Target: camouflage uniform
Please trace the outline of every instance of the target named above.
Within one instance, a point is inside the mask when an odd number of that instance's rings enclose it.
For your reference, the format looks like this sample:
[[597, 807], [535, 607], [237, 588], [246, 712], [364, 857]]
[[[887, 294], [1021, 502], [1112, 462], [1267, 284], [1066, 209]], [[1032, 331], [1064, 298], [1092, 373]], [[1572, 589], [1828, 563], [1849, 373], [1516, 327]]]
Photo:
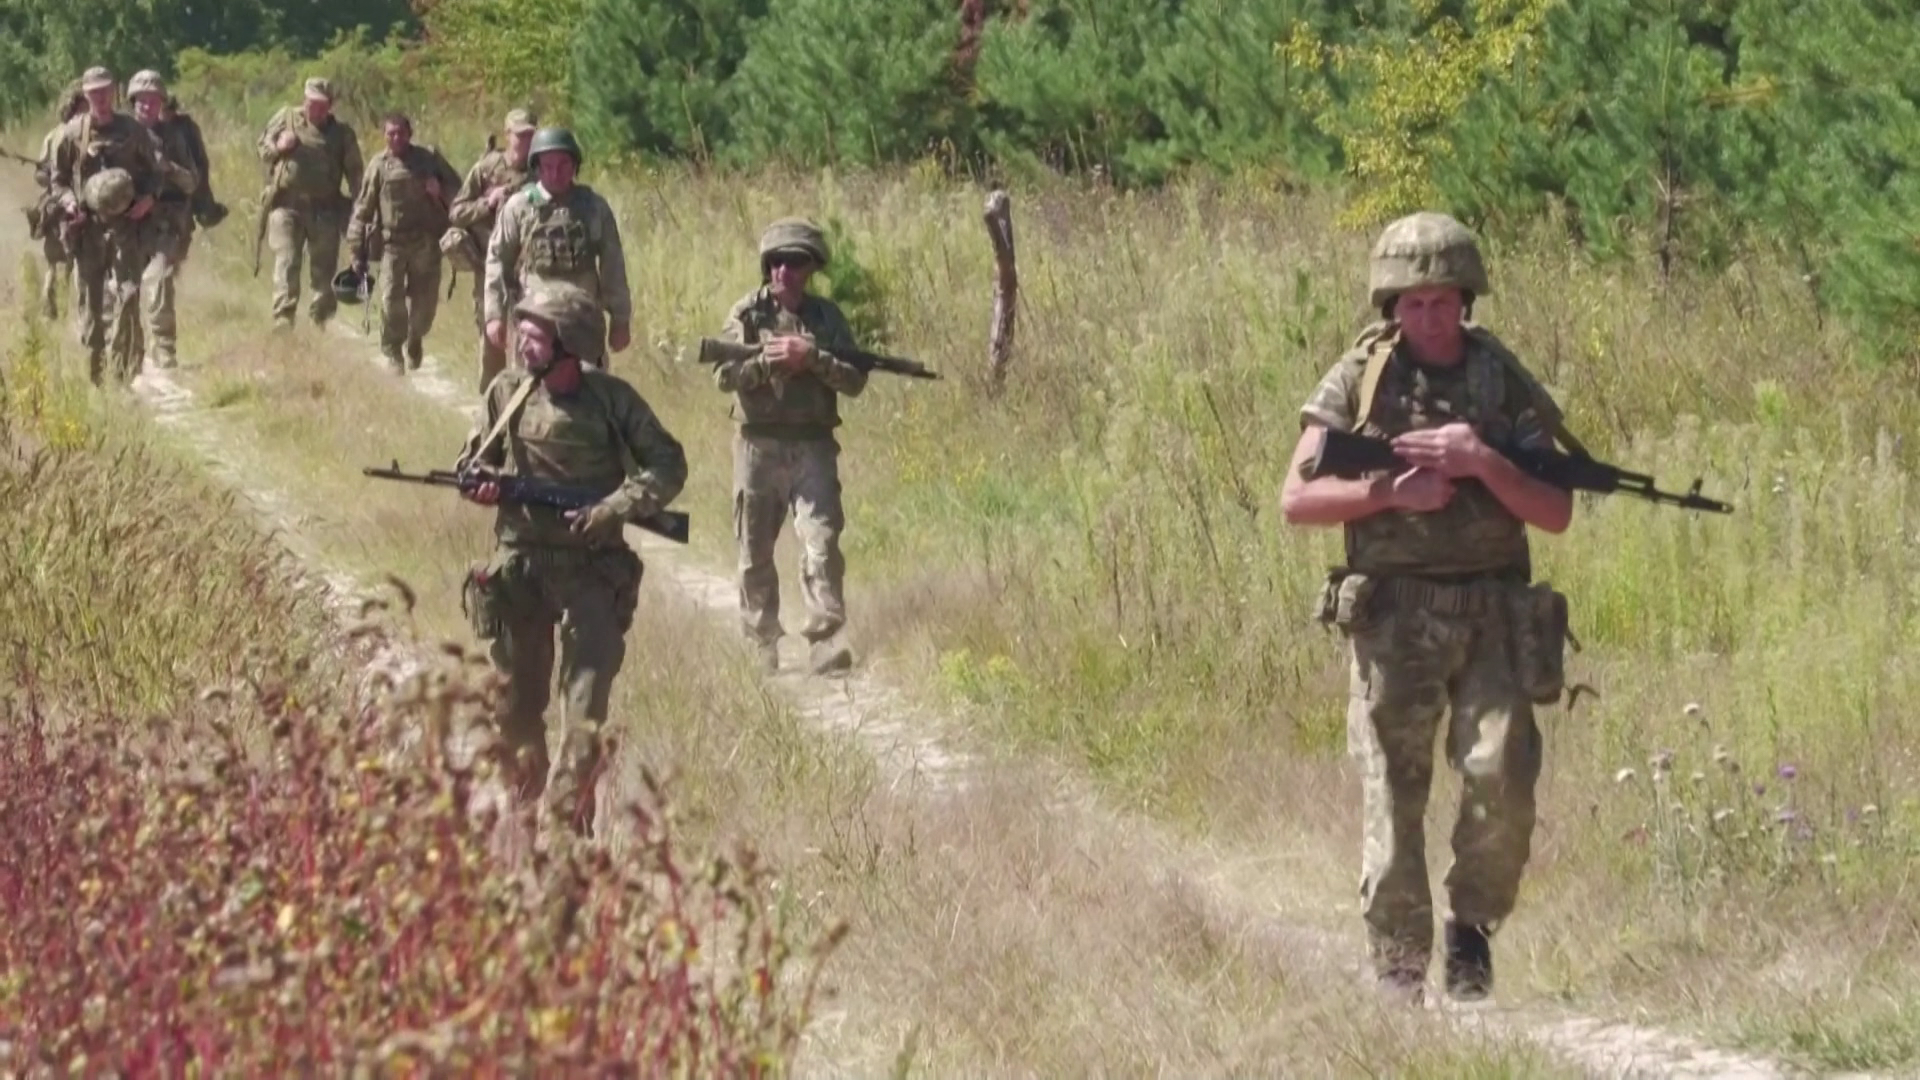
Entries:
[[[575, 183], [563, 197], [555, 198], [536, 182], [511, 196], [502, 207], [487, 248], [483, 323], [503, 319], [520, 297], [541, 283], [565, 282], [577, 285], [594, 297], [602, 310], [601, 348], [585, 360], [598, 366], [607, 366], [605, 322], [628, 327], [632, 314], [623, 246], [616, 219], [605, 199], [585, 185]], [[581, 159], [569, 133], [545, 128], [536, 135], [529, 156], [535, 170], [540, 153], [566, 151]]]
[[[64, 209], [52, 195], [51, 176], [54, 150], [65, 124], [85, 110], [88, 104], [76, 80], [63, 97], [58, 124], [44, 135], [34, 175], [41, 193], [26, 213], [30, 238], [41, 240], [44, 268], [40, 292], [43, 315], [50, 320], [58, 319], [58, 285], [62, 276], [71, 276], [74, 272], [73, 254], [69, 247], [69, 232]], [[76, 329], [84, 345], [84, 331]]]
[[[407, 367], [419, 368], [425, 336], [430, 332], [437, 313], [441, 272], [441, 252], [437, 243], [448, 222], [448, 201], [461, 180], [441, 155], [431, 147], [412, 143], [398, 157], [384, 148], [368, 163], [345, 238], [350, 251], [358, 252], [377, 219], [381, 242], [379, 286], [382, 311], [381, 352], [393, 369], [402, 370], [401, 352], [404, 346]], [[429, 179], [438, 182], [440, 195], [429, 195], [425, 185]]]
[[[497, 549], [490, 560], [471, 569], [463, 596], [476, 636], [488, 642], [492, 663], [509, 681], [500, 728], [506, 748], [520, 756], [520, 789], [536, 796], [546, 788], [546, 807], [582, 831], [591, 823], [593, 790], [612, 683], [621, 666], [644, 567], [618, 531], [603, 538], [575, 530], [552, 508], [500, 504], [496, 513]], [[688, 471], [682, 448], [632, 386], [611, 374], [583, 366], [580, 389], [562, 398], [537, 385], [500, 439], [481, 451], [485, 437], [531, 375], [519, 365], [506, 368], [487, 389], [484, 413], [455, 466], [462, 469], [477, 461], [501, 473], [589, 486], [622, 485], [600, 504], [628, 522], [663, 507], [681, 491]], [[546, 321], [572, 356], [599, 346], [600, 311], [589, 294], [563, 284], [541, 287], [518, 304], [514, 315]], [[559, 632], [559, 676], [564, 712], [560, 758], [550, 786], [543, 714], [549, 701], [556, 626]]]
[[[825, 645], [845, 626], [844, 560], [839, 543], [844, 521], [837, 464], [840, 447], [833, 433], [839, 425], [838, 398], [859, 396], [867, 384], [867, 373], [835, 357], [833, 350], [854, 347], [851, 331], [840, 309], [828, 299], [807, 295], [796, 313], [784, 309], [764, 283], [732, 307], [721, 334], [730, 341], [751, 345], [775, 335], [808, 335], [815, 346], [807, 371], [790, 376], [763, 356], [716, 365], [717, 388], [734, 395], [734, 524], [739, 570], [739, 599], [743, 630], [769, 664], [781, 635], [779, 578], [772, 558], [780, 530], [791, 512], [800, 546], [800, 576], [809, 616], [802, 633], [814, 647], [816, 669], [842, 667], [848, 658], [843, 650], [829, 655]], [[801, 249], [824, 267], [828, 254], [823, 236], [808, 223], [787, 219], [772, 224], [760, 241], [764, 282], [768, 257], [781, 250]]]
[[[139, 307], [140, 277], [146, 261], [146, 226], [129, 216], [128, 209], [141, 198], [158, 197], [166, 179], [173, 174], [147, 129], [127, 114], [115, 113], [108, 121], [96, 123], [90, 110], [64, 124], [53, 149], [49, 192], [58, 200], [73, 198], [83, 215], [75, 235], [77, 284], [76, 313], [89, 361], [89, 375], [97, 385], [102, 379], [105, 349], [112, 348], [114, 375], [124, 382], [137, 374], [143, 338]], [[114, 84], [105, 68], [91, 68], [82, 79], [87, 89]], [[195, 183], [189, 172], [174, 179], [185, 186]]]
[[[498, 187], [515, 193], [533, 184], [535, 177], [531, 157], [515, 166], [505, 149], [490, 148], [469, 171], [450, 208], [451, 225], [461, 233], [451, 241], [467, 254], [458, 257], [473, 264], [459, 266], [472, 278], [472, 297], [476, 328], [480, 333], [480, 388], [483, 394], [495, 375], [505, 366], [506, 350], [495, 346], [485, 338], [485, 257], [495, 225], [496, 213], [487, 203], [487, 194]], [[516, 109], [507, 115], [505, 127], [509, 135], [533, 129], [536, 119], [529, 111]], [[442, 250], [455, 259], [456, 250], [443, 238]]]
[[[180, 264], [184, 262], [192, 236], [194, 203], [205, 186], [205, 155], [186, 124], [161, 120], [148, 128], [165, 158], [176, 167], [176, 175], [191, 174], [197, 183], [184, 187], [173, 179], [164, 186], [152, 212], [142, 224], [149, 256], [142, 282], [145, 293], [146, 358], [160, 368], [171, 368], [177, 363], [176, 280]], [[129, 98], [141, 93], [166, 93], [160, 76], [154, 71], [141, 71], [128, 82]]]
[[[337, 116], [330, 115], [322, 126], [311, 123], [300, 106], [281, 108], [268, 123], [256, 146], [262, 162], [270, 169], [268, 240], [274, 255], [275, 290], [272, 311], [276, 324], [291, 325], [298, 305], [300, 260], [305, 252], [310, 289], [309, 316], [317, 325], [325, 322], [338, 308], [331, 284], [338, 267], [340, 242], [349, 203], [358, 197], [364, 163], [355, 131]], [[326, 79], [308, 79], [305, 89], [307, 96], [332, 100], [333, 88]], [[295, 149], [284, 157], [275, 144], [284, 131], [292, 131], [299, 142]], [[339, 193], [343, 182], [349, 187], [346, 200]]]
[[[1346, 523], [1346, 566], [1331, 576], [1321, 615], [1346, 635], [1352, 654], [1348, 731], [1350, 751], [1363, 767], [1365, 831], [1361, 893], [1374, 971], [1385, 983], [1418, 991], [1432, 950], [1433, 918], [1423, 823], [1433, 772], [1433, 747], [1443, 713], [1449, 713], [1446, 756], [1463, 781], [1463, 797], [1452, 836], [1453, 863], [1444, 881], [1451, 909], [1447, 924], [1449, 991], [1473, 997], [1491, 986], [1490, 935], [1514, 908], [1535, 821], [1534, 790], [1543, 751], [1531, 697], [1516, 659], [1516, 619], [1532, 572], [1526, 526], [1478, 480], [1459, 480], [1450, 503], [1428, 514], [1391, 509]], [[1484, 441], [1550, 446], [1559, 414], [1544, 390], [1490, 333], [1469, 325], [1464, 360], [1451, 367], [1418, 365], [1400, 348], [1394, 323], [1373, 325], [1324, 377], [1301, 412], [1303, 423], [1387, 438], [1464, 419]], [[1401, 290], [1419, 285], [1452, 284], [1484, 296], [1487, 282], [1470, 232], [1442, 214], [1418, 214], [1389, 225], [1374, 253], [1374, 303], [1388, 306]]]

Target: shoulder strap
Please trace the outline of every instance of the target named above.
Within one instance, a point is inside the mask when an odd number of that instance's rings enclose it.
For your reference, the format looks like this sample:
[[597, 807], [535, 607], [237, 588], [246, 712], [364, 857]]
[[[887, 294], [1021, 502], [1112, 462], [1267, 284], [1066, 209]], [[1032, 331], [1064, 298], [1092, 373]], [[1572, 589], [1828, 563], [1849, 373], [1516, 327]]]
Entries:
[[1384, 327], [1377, 325], [1363, 332], [1355, 346], [1365, 345], [1368, 351], [1361, 381], [1353, 426], [1357, 432], [1370, 420], [1380, 381], [1391, 359], [1398, 342], [1398, 326], [1388, 323]]
[[482, 460], [506, 429], [515, 419], [530, 395], [532, 390], [540, 381], [539, 375], [532, 375], [522, 385], [511, 398], [472, 457], [475, 462]]

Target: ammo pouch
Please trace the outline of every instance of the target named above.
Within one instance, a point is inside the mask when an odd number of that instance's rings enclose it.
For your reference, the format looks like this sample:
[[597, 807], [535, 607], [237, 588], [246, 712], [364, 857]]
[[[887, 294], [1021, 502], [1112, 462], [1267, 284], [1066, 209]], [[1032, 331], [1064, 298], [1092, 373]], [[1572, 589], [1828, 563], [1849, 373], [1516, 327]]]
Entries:
[[1510, 593], [1509, 622], [1512, 657], [1518, 686], [1534, 704], [1547, 705], [1557, 702], [1565, 691], [1565, 651], [1570, 639], [1567, 599], [1544, 582], [1514, 588]]
[[447, 262], [457, 270], [473, 275], [484, 274], [484, 255], [477, 240], [469, 230], [458, 226], [452, 226], [443, 232], [438, 241], [439, 248]]
[[1329, 570], [1317, 607], [1316, 621], [1349, 634], [1364, 628], [1371, 623], [1373, 615], [1373, 603], [1379, 579], [1341, 567], [1336, 567]]

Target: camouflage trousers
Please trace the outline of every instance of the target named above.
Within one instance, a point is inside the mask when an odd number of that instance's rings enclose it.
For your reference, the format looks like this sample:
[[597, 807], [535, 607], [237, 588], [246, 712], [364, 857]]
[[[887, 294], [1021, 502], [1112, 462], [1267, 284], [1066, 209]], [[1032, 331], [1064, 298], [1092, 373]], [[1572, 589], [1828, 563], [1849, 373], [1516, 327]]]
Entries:
[[832, 637], [845, 624], [844, 585], [845, 565], [839, 542], [844, 522], [837, 462], [840, 446], [831, 436], [807, 439], [790, 439], [736, 432], [734, 447], [734, 531], [738, 553], [740, 613], [745, 634], [758, 644], [773, 644], [781, 637], [779, 577], [773, 559], [778, 536], [790, 513], [799, 543], [800, 583], [809, 615], [802, 634], [813, 643]]
[[152, 230], [144, 223], [123, 217], [110, 222], [89, 221], [79, 229], [75, 254], [75, 307], [76, 329], [89, 358], [89, 377], [96, 385], [102, 382], [110, 352], [112, 375], [122, 383], [137, 376], [144, 350], [140, 306], [141, 277]]
[[183, 204], [176, 206], [162, 204], [150, 215], [148, 258], [143, 279], [146, 340], [146, 357], [161, 367], [174, 367], [177, 356], [177, 335], [176, 312], [178, 275], [191, 243], [193, 224], [189, 208]]
[[1444, 879], [1452, 919], [1493, 929], [1513, 911], [1536, 820], [1534, 790], [1541, 766], [1542, 738], [1513, 660], [1508, 587], [1491, 582], [1462, 586], [1422, 587], [1425, 595], [1411, 596], [1384, 580], [1347, 629], [1352, 653], [1348, 735], [1350, 753], [1362, 764], [1364, 779], [1363, 911], [1375, 973], [1385, 976], [1424, 977], [1432, 948], [1434, 921], [1426, 858], [1424, 819], [1434, 772], [1434, 746], [1443, 713], [1447, 715], [1446, 754], [1464, 787], [1451, 838], [1453, 861]]
[[[591, 835], [612, 683], [625, 660], [625, 636], [633, 619], [644, 569], [637, 554], [624, 546], [589, 550], [502, 544], [488, 562], [474, 566], [468, 576], [462, 600], [476, 636], [487, 643], [492, 666], [507, 679], [506, 694], [496, 720], [502, 745], [515, 763], [509, 775], [522, 803], [543, 802], [550, 820], [564, 821], [579, 835]], [[558, 762], [550, 759], [544, 714], [552, 697], [558, 631], [558, 680], [563, 709]]]
[[437, 316], [443, 257], [434, 238], [401, 237], [386, 239], [380, 261], [378, 288], [382, 308], [381, 351], [388, 360], [397, 364], [404, 347], [411, 357], [416, 357]]
[[309, 318], [316, 324], [325, 322], [337, 311], [337, 301], [330, 286], [338, 268], [343, 215], [323, 200], [274, 208], [268, 220], [268, 242], [274, 258], [274, 291], [271, 314], [277, 323], [292, 324], [299, 304], [301, 263], [304, 255], [311, 296], [308, 307]]
[[41, 280], [40, 297], [42, 313], [51, 322], [59, 317], [58, 294], [62, 277], [71, 278], [75, 270], [73, 256], [63, 235], [61, 220], [49, 216], [43, 209], [37, 232], [41, 244], [44, 267]]

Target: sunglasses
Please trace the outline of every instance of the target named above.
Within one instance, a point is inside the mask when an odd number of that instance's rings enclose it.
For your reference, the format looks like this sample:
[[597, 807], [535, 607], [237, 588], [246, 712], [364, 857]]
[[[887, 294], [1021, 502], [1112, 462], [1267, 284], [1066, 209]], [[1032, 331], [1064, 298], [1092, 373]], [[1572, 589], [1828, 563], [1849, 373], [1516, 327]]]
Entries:
[[771, 267], [803, 268], [814, 265], [814, 260], [808, 255], [797, 253], [777, 253], [769, 257], [768, 262]]

